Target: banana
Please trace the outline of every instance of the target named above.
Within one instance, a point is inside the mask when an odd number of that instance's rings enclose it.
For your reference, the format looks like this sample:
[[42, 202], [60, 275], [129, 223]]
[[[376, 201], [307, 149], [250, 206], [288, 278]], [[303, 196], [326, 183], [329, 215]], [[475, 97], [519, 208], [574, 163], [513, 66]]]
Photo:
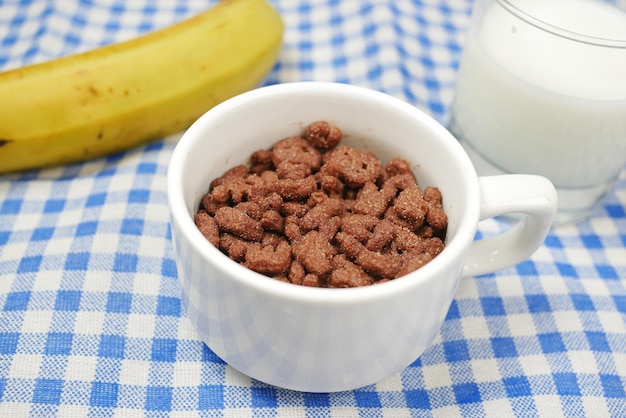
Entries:
[[209, 9], [189, 19], [128, 41], [106, 46], [89, 51], [0, 73], [0, 173], [24, 170], [86, 160], [124, 150], [185, 129], [204, 112], [226, 99], [255, 87], [273, 67], [281, 50], [284, 25], [280, 15], [266, 0], [222, 0]]

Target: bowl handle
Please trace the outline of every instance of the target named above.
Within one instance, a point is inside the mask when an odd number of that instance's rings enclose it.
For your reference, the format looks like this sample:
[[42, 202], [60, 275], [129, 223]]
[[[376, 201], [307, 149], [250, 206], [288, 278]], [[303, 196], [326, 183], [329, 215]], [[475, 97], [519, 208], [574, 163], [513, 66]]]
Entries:
[[511, 267], [527, 259], [541, 246], [548, 233], [557, 210], [557, 195], [553, 184], [545, 177], [533, 175], [511, 174], [507, 175], [478, 177], [481, 194], [481, 204], [480, 221], [500, 215], [511, 215], [518, 219], [512, 228], [498, 235], [474, 241], [470, 246], [463, 272], [463, 276], [474, 276], [491, 273], [500, 270]]

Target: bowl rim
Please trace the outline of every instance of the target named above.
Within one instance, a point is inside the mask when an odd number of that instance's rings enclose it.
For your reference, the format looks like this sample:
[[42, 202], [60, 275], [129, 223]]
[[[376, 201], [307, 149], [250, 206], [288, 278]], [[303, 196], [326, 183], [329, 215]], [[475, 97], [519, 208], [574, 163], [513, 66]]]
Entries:
[[[257, 88], [228, 99], [209, 110], [201, 116], [183, 133], [172, 154], [167, 174], [167, 195], [172, 235], [180, 231], [181, 236], [206, 262], [210, 262], [220, 273], [241, 284], [264, 294], [306, 303], [360, 303], [368, 300], [385, 298], [394, 294], [406, 292], [410, 288], [423, 285], [425, 281], [436, 279], [437, 273], [446, 269], [446, 264], [463, 262], [468, 248], [474, 238], [480, 215], [480, 190], [476, 172], [469, 158], [459, 143], [445, 127], [423, 111], [405, 101], [374, 89], [336, 82], [305, 81], [276, 84]], [[235, 112], [240, 104], [272, 95], [289, 94], [297, 97], [312, 91], [318, 93], [353, 95], [355, 99], [366, 98], [382, 101], [386, 105], [393, 106], [400, 112], [406, 112], [426, 124], [440, 136], [448, 152], [454, 153], [467, 175], [462, 179], [469, 190], [466, 209], [460, 220], [454, 239], [447, 242], [443, 252], [421, 268], [405, 276], [384, 283], [352, 288], [313, 288], [279, 281], [253, 271], [231, 259], [207, 241], [197, 228], [185, 203], [182, 184], [186, 157], [191, 153], [206, 126], [219, 119], [223, 113]], [[174, 252], [175, 262], [179, 264], [177, 249]], [[172, 236], [172, 242], [177, 240]]]

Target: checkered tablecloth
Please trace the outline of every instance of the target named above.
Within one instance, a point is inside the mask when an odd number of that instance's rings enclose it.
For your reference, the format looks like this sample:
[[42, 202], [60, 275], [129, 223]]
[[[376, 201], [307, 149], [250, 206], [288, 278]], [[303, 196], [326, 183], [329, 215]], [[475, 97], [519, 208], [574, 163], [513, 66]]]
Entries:
[[[610, 198], [584, 223], [554, 228], [533, 258], [498, 274], [463, 279], [444, 324], [433, 345], [406, 370], [375, 385], [350, 392], [314, 394], [287, 391], [254, 381], [226, 365], [200, 341], [184, 310], [172, 251], [166, 197], [166, 171], [178, 134], [137, 149], [98, 160], [32, 172], [0, 176], [0, 417], [161, 417], [223, 416], [228, 417], [460, 417], [626, 417], [626, 176], [623, 172]], [[468, 0], [274, 0], [286, 23], [284, 48], [278, 63], [264, 84], [301, 80], [339, 81], [374, 88], [406, 100], [446, 123], [472, 2]], [[183, 19], [212, 5], [213, 1], [169, 0], [0, 0], [0, 70], [5, 70], [127, 39]], [[482, 234], [497, 231], [503, 226], [492, 220], [481, 224]]]

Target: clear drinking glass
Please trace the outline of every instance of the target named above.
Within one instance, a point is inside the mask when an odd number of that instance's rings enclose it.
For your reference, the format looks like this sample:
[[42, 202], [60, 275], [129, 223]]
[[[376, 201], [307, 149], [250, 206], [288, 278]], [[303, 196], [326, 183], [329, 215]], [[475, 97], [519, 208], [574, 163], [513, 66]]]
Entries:
[[461, 142], [472, 159], [480, 175], [511, 173], [539, 174], [550, 179], [558, 190], [559, 209], [555, 223], [583, 220], [611, 189], [626, 160], [626, 2], [594, 0], [476, 0], [458, 75], [449, 128]]

